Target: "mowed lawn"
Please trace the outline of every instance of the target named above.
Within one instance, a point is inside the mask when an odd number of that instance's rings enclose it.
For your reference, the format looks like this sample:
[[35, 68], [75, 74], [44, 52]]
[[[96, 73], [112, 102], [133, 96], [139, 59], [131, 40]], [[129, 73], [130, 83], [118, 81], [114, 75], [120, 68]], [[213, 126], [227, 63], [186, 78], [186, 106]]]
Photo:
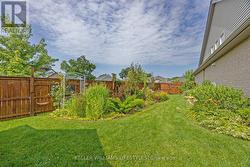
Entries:
[[200, 127], [187, 117], [187, 104], [182, 96], [171, 96], [167, 102], [156, 104], [142, 111], [121, 119], [113, 120], [103, 120], [95, 122], [88, 122], [73, 120], [67, 120], [51, 118], [48, 114], [7, 121], [0, 122], [0, 166], [151, 166], [235, 166], [250, 166], [250, 142], [220, 134], [216, 134]]

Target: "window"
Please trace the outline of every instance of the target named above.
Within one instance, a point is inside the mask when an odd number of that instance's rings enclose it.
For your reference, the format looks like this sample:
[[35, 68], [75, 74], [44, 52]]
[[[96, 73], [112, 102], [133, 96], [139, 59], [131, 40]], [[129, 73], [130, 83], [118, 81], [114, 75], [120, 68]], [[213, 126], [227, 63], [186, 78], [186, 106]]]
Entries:
[[219, 41], [216, 41], [215, 46], [215, 51], [220, 45]]
[[225, 41], [225, 34], [223, 32], [221, 36], [220, 37], [220, 41], [219, 39], [220, 45]]
[[222, 46], [222, 44], [225, 40], [225, 35], [226, 34], [222, 33], [219, 39], [220, 40], [217, 40], [213, 46], [212, 46], [210, 50], [210, 54], [213, 54], [215, 50], [217, 50], [218, 49], [221, 44]]
[[215, 50], [213, 45], [210, 50], [210, 53], [213, 54], [214, 50]]

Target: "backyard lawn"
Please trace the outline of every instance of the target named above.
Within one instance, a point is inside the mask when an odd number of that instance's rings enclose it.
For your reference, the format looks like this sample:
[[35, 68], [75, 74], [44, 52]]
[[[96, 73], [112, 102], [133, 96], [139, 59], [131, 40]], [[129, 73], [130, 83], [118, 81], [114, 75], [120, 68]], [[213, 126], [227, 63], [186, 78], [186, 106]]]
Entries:
[[250, 142], [224, 135], [213, 133], [196, 125], [192, 120], [187, 117], [187, 104], [182, 96], [171, 96], [168, 101], [151, 106], [142, 111], [126, 117], [115, 120], [102, 120], [95, 122], [88, 122], [73, 120], [66, 120], [59, 118], [52, 118], [47, 114], [8, 121], [0, 122], [0, 166], [151, 166], [236, 166], [250, 166]]

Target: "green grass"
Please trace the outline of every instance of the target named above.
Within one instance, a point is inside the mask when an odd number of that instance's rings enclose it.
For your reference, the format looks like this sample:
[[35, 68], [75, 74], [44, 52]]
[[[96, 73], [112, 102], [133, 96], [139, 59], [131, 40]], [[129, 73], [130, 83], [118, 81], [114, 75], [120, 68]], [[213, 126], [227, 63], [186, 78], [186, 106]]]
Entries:
[[143, 111], [134, 114], [127, 117], [116, 120], [106, 120], [94, 122], [88, 122], [73, 120], [68, 120], [51, 118], [48, 114], [8, 121], [0, 122], [0, 166], [103, 166], [204, 166], [250, 166], [250, 142], [238, 139], [228, 136], [211, 132], [198, 126], [186, 117], [187, 105], [182, 96], [171, 96], [167, 102], [156, 104]]

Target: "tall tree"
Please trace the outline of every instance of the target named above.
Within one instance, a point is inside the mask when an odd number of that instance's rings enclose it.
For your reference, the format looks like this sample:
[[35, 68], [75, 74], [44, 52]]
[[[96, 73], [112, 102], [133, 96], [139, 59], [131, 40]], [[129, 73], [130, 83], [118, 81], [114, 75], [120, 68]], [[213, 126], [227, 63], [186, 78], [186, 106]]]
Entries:
[[120, 73], [119, 74], [120, 78], [123, 79], [127, 78], [129, 70], [130, 70], [130, 67], [129, 67], [122, 69]]
[[51, 68], [57, 60], [48, 55], [46, 48], [46, 44], [44, 39], [41, 39], [38, 44], [31, 44], [30, 39], [32, 36], [32, 31], [30, 26], [26, 26], [28, 27], [8, 28], [3, 29], [4, 33], [0, 35], [0, 75], [31, 75], [31, 66], [35, 67], [36, 73], [37, 75], [41, 75], [45, 72], [40, 68]]
[[81, 56], [75, 60], [74, 59], [70, 59], [67, 63], [67, 61], [63, 61], [61, 64], [61, 69], [64, 71], [68, 74], [73, 75], [77, 77], [81, 77], [83, 78], [84, 76], [89, 80], [95, 79], [95, 76], [91, 73], [95, 70], [96, 66], [96, 65], [92, 63], [88, 60], [84, 57], [86, 56]]
[[145, 72], [141, 65], [132, 63], [128, 72], [126, 80], [126, 90], [125, 90], [127, 95], [132, 95], [138, 93], [139, 89], [139, 84], [144, 83], [144, 87], [146, 87], [146, 83], [148, 78], [148, 73]]
[[183, 91], [186, 91], [191, 89], [195, 87], [196, 83], [195, 85], [195, 78], [193, 70], [189, 70], [185, 72], [184, 75], [184, 79], [185, 79], [184, 83], [181, 88]]
[[[122, 69], [120, 73], [119, 74], [120, 78], [122, 79], [126, 79], [128, 77], [129, 71], [135, 71], [135, 70], [139, 72], [139, 73], [143, 71], [144, 73], [144, 71], [141, 65], [132, 63], [129, 67]], [[150, 73], [146, 73], [147, 77], [151, 77], [153, 75]]]

